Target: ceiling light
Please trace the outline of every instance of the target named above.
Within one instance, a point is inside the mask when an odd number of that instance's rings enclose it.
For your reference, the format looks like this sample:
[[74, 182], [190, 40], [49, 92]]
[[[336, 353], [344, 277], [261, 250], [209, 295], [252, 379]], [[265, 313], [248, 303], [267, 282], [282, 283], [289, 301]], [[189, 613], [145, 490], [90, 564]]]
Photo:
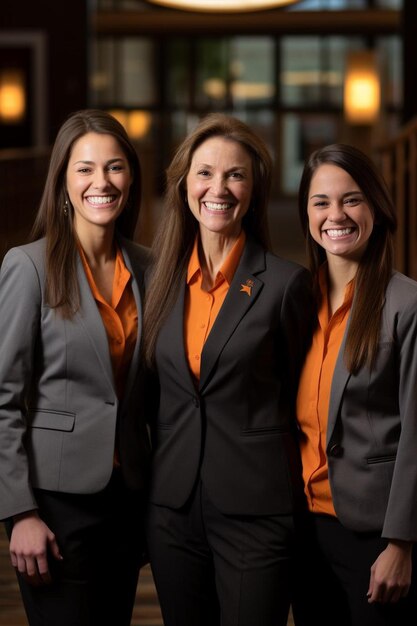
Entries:
[[296, 3], [299, 0], [147, 0], [148, 2], [170, 8], [192, 11], [205, 12], [245, 12], [269, 9], [275, 8]]

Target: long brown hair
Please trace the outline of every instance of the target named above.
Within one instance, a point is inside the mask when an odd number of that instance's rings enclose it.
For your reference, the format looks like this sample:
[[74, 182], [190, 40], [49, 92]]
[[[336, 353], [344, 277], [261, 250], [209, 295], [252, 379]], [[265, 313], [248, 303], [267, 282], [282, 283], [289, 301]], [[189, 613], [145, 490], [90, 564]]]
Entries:
[[249, 209], [243, 219], [243, 229], [262, 244], [267, 249], [271, 248], [267, 220], [267, 205], [270, 191], [272, 171], [272, 159], [264, 143], [244, 122], [225, 114], [213, 113], [203, 118], [194, 130], [184, 140], [178, 148], [166, 173], [167, 183], [163, 214], [152, 245], [154, 264], [151, 280], [147, 290], [144, 318], [144, 332], [145, 354], [148, 364], [152, 364], [156, 339], [162, 324], [175, 302], [181, 282], [184, 278], [186, 269], [198, 228], [198, 223], [192, 214], [186, 202], [186, 180], [193, 155], [197, 148], [209, 138], [217, 136], [240, 143], [251, 157], [253, 172], [253, 191]]
[[62, 125], [57, 135], [52, 151], [45, 185], [38, 212], [32, 229], [31, 240], [46, 237], [46, 298], [49, 305], [59, 311], [63, 317], [70, 318], [79, 307], [80, 297], [76, 269], [77, 250], [73, 224], [73, 211], [66, 188], [66, 174], [68, 163], [74, 143], [84, 135], [91, 132], [111, 135], [117, 140], [129, 163], [132, 181], [126, 206], [116, 221], [116, 231], [129, 239], [133, 239], [140, 208], [140, 192], [141, 176], [139, 160], [135, 149], [122, 125], [112, 116], [104, 111], [93, 109], [85, 109], [73, 113]]
[[313, 152], [305, 165], [299, 188], [299, 216], [306, 241], [308, 260], [318, 296], [318, 270], [326, 258], [325, 250], [313, 239], [309, 231], [308, 215], [307, 211], [310, 185], [313, 175], [322, 164], [330, 164], [341, 168], [349, 174], [359, 187], [364, 195], [374, 217], [374, 226], [365, 251], [360, 261], [355, 281], [355, 294], [344, 354], [346, 365], [351, 373], [357, 373], [365, 364], [372, 368], [377, 354], [382, 312], [386, 289], [393, 271], [393, 235], [396, 229], [395, 209], [384, 179], [370, 158], [353, 146], [342, 144], [332, 144]]

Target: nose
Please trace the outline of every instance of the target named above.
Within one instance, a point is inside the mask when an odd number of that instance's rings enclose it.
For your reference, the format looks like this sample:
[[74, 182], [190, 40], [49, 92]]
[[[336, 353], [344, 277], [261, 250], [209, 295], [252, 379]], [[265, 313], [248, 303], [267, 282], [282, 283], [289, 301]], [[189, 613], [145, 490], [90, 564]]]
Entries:
[[94, 171], [94, 175], [92, 184], [93, 188], [97, 189], [101, 189], [106, 187], [108, 184], [108, 176], [106, 170], [98, 168]]
[[343, 205], [337, 202], [338, 203], [332, 203], [328, 216], [328, 220], [334, 222], [338, 222], [336, 223], [342, 222], [346, 220], [346, 214], [345, 214]]
[[220, 174], [219, 174], [215, 176], [214, 176], [211, 183], [212, 190], [213, 194], [217, 196], [221, 196], [227, 194], [227, 186], [225, 177]]

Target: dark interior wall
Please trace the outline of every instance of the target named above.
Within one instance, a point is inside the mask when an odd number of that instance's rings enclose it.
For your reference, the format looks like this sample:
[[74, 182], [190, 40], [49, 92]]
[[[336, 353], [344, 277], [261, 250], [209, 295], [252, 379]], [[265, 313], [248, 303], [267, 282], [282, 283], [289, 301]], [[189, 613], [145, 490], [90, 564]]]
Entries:
[[0, 9], [0, 30], [4, 33], [23, 33], [29, 31], [42, 31], [46, 36], [46, 92], [45, 96], [46, 110], [46, 127], [47, 143], [52, 143], [59, 127], [68, 114], [88, 105], [88, 33], [89, 27], [88, 0], [72, 0], [68, 2], [53, 0], [11, 0], [11, 2], [2, 2]]
[[403, 99], [403, 122], [406, 123], [417, 117], [417, 99], [416, 95], [417, 91], [417, 4], [416, 0], [403, 0], [402, 24], [402, 28], [404, 52], [403, 75], [404, 88]]

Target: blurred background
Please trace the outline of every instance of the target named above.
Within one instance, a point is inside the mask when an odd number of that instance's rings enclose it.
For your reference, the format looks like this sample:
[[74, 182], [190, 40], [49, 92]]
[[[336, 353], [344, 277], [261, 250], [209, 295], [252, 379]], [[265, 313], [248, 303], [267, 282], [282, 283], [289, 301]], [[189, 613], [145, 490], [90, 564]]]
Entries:
[[[304, 264], [304, 244], [298, 222], [296, 193], [304, 160], [315, 148], [337, 141], [354, 144], [371, 156], [381, 169], [394, 196], [399, 224], [396, 240], [396, 267], [417, 279], [417, 4], [416, 0], [188, 0], [82, 0], [59, 2], [50, 0], [14, 0], [0, 5], [0, 261], [9, 247], [26, 242], [40, 199], [52, 144], [59, 126], [72, 111], [89, 106], [108, 110], [119, 118], [135, 143], [143, 169], [142, 207], [136, 240], [150, 245], [160, 213], [166, 168], [178, 143], [203, 115], [212, 111], [224, 111], [245, 120], [266, 142], [276, 163], [269, 214], [274, 251]], [[14, 606], [18, 601], [16, 585], [9, 572], [6, 541], [0, 537], [0, 623], [9, 626], [19, 623]], [[143, 593], [155, 609], [135, 617], [135, 624], [160, 624], [150, 573], [146, 572]]]
[[164, 172], [177, 144], [205, 113], [221, 110], [241, 118], [265, 139], [276, 162], [270, 216], [275, 251], [304, 262], [304, 247], [296, 215], [296, 194], [303, 162], [312, 149], [338, 140], [360, 147], [380, 163], [396, 199], [400, 222], [397, 244], [397, 267], [415, 276], [416, 204], [416, 170], [414, 117], [417, 113], [417, 8], [415, 0], [189, 0], [71, 0], [70, 4], [44, 0], [15, 0], [0, 7], [0, 260], [10, 246], [25, 240], [39, 202], [51, 143], [67, 114], [90, 105], [111, 111], [122, 121], [137, 146], [143, 169], [142, 213], [136, 239], [149, 245], [157, 222], [164, 185]]

